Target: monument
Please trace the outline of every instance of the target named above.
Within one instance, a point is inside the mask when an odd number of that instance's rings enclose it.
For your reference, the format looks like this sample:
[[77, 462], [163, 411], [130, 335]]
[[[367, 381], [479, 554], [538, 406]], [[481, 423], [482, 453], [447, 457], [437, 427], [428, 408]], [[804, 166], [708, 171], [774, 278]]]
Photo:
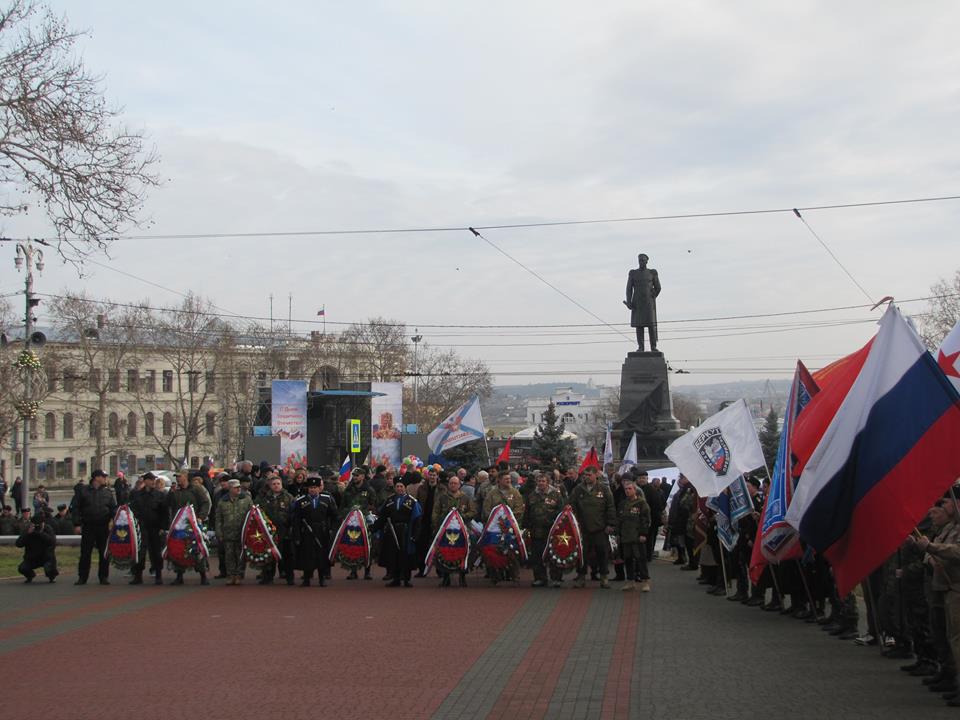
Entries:
[[[636, 329], [638, 350], [628, 353], [622, 367], [618, 420], [614, 425], [614, 434], [618, 439], [621, 459], [634, 433], [637, 437], [638, 466], [644, 470], [672, 463], [665, 456], [664, 449], [675, 439], [683, 434], [673, 413], [668, 377], [667, 363], [662, 352], [657, 350], [658, 335], [657, 328], [656, 302], [661, 290], [658, 272], [647, 266], [649, 259], [646, 254], [639, 254], [638, 260], [639, 267], [629, 270], [624, 303], [631, 311], [631, 326]], [[644, 329], [649, 339], [650, 351], [645, 350]]]

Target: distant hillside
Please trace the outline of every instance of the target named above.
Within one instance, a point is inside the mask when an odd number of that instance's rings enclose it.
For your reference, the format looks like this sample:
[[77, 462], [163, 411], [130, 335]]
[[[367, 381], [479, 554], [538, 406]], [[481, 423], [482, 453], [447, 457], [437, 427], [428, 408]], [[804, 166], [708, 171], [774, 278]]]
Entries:
[[549, 397], [558, 387], [570, 387], [574, 393], [590, 396], [600, 396], [601, 388], [590, 383], [551, 382], [553, 383], [540, 383], [521, 385], [498, 385], [494, 387], [494, 395], [518, 397], [524, 399], [539, 397]]

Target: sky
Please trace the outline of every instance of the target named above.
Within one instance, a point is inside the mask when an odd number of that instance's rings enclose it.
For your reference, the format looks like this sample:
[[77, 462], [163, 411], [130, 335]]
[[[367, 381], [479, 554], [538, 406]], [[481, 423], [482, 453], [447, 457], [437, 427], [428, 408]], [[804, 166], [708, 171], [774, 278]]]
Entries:
[[[161, 186], [150, 193], [138, 235], [320, 231], [345, 229], [458, 227], [786, 208], [958, 195], [960, 46], [954, 41], [960, 6], [951, 2], [901, 3], [524, 2], [452, 3], [229, 2], [144, 4], [90, 0], [51, 3], [73, 27], [90, 31], [78, 48], [129, 126], [143, 131], [160, 157]], [[122, 239], [83, 273], [52, 260], [35, 284], [39, 292], [82, 290], [117, 301], [172, 305], [193, 290], [231, 313], [258, 316], [286, 316], [291, 293], [293, 318], [317, 322], [316, 311], [325, 306], [328, 329], [378, 316], [405, 322], [429, 343], [486, 360], [499, 383], [593, 381], [615, 385], [633, 336], [623, 298], [627, 272], [643, 251], [660, 274], [660, 348], [673, 368], [672, 385], [789, 376], [798, 357], [814, 368], [853, 351], [870, 337], [881, 312], [862, 307], [830, 312], [730, 320], [712, 318], [864, 305], [887, 295], [903, 300], [926, 297], [932, 284], [959, 268], [960, 200], [802, 212], [809, 228], [790, 213], [485, 230], [488, 243], [466, 231], [205, 239]], [[50, 230], [37, 213], [0, 222], [4, 236], [42, 236]], [[0, 293], [20, 288], [9, 243], [0, 246]], [[445, 325], [565, 325], [559, 328], [428, 327]], [[924, 312], [923, 301], [902, 304], [907, 314]], [[317, 330], [317, 324], [294, 322], [295, 331]]]

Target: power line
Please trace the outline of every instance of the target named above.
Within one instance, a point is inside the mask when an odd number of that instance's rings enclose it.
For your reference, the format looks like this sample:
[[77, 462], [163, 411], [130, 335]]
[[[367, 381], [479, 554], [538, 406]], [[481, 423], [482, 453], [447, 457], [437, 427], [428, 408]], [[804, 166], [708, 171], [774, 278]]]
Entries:
[[809, 224], [796, 207], [793, 211], [796, 216], [830, 256], [856, 286], [867, 298], [870, 303], [874, 302], [873, 298], [840, 260], [820, 236]]
[[[139, 235], [120, 235], [107, 240], [196, 240], [200, 239], [309, 237], [316, 236], [397, 234], [480, 231], [487, 230], [518, 229], [658, 221], [792, 213], [796, 210], [805, 211], [834, 210], [951, 201], [960, 200], [960, 195], [947, 195], [915, 198], [789, 207], [703, 212], [688, 212], [627, 217], [477, 225], [432, 226], [396, 228], [334, 229], [287, 231], [224, 232]], [[0, 242], [24, 241], [28, 238], [2, 237]], [[83, 237], [67, 238], [74, 241], [85, 241]]]

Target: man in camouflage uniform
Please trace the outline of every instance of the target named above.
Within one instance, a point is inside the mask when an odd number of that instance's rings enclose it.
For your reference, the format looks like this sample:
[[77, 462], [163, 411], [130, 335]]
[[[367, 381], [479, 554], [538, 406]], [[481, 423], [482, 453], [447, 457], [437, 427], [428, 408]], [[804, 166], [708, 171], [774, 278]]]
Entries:
[[640, 580], [642, 592], [650, 592], [650, 587], [647, 563], [646, 545], [651, 523], [650, 507], [643, 492], [638, 492], [636, 484], [631, 480], [625, 480], [622, 485], [625, 496], [617, 514], [617, 530], [619, 537], [621, 555], [624, 561], [626, 581], [621, 590], [631, 590], [635, 588], [635, 580]]
[[[193, 505], [195, 515], [199, 523], [206, 524], [211, 508], [211, 502], [208, 494], [190, 482], [189, 473], [185, 468], [178, 473], [176, 483], [166, 495], [171, 519], [175, 518], [177, 512], [188, 504]], [[205, 558], [197, 567], [201, 581], [201, 585], [209, 585], [207, 577], [208, 562]], [[177, 585], [182, 585], [184, 572], [182, 568], [176, 567], [176, 577], [172, 584]]]
[[252, 506], [252, 500], [250, 494], [241, 490], [241, 482], [235, 478], [228, 481], [229, 491], [228, 496], [221, 499], [217, 506], [216, 525], [216, 532], [218, 540], [224, 547], [225, 567], [228, 578], [227, 585], [240, 585], [244, 565], [243, 558], [243, 549], [242, 528], [248, 512]]
[[[608, 486], [599, 483], [597, 467], [590, 467], [585, 470], [583, 482], [574, 487], [570, 494], [569, 503], [573, 509], [581, 528], [584, 557], [585, 563], [590, 557], [597, 568], [600, 579], [600, 587], [607, 590], [610, 586], [608, 580], [609, 536], [615, 531], [616, 519], [616, 511], [613, 496]], [[574, 582], [574, 587], [581, 588], [585, 586], [586, 567], [582, 565]]]
[[489, 490], [485, 495], [483, 501], [483, 521], [486, 522], [494, 508], [500, 504], [506, 504], [512, 511], [518, 523], [522, 522], [524, 511], [524, 501], [520, 493], [512, 484], [509, 472], [503, 471], [498, 477], [496, 486]]
[[[463, 492], [460, 478], [457, 474], [449, 478], [446, 491], [436, 496], [432, 513], [432, 526], [436, 532], [451, 510], [456, 509], [465, 523], [468, 524], [477, 517], [473, 501]], [[450, 574], [438, 566], [437, 571], [441, 578], [441, 587], [450, 587]], [[459, 587], [467, 587], [466, 571], [460, 571], [459, 576]]]
[[283, 486], [281, 478], [274, 474], [269, 479], [267, 488], [260, 494], [257, 503], [266, 517], [271, 521], [276, 529], [274, 540], [281, 555], [279, 563], [271, 558], [265, 563], [258, 583], [263, 585], [272, 584], [275, 575], [279, 568], [279, 573], [286, 581], [287, 585], [294, 585], [293, 558], [293, 551], [290, 540], [289, 514], [294, 498]]
[[[549, 531], [564, 505], [563, 499], [559, 491], [550, 485], [549, 476], [545, 473], [538, 473], [533, 483], [527, 482], [535, 487], [528, 495], [522, 524], [529, 534], [530, 542], [529, 556], [531, 561], [534, 576], [533, 587], [545, 587], [548, 581], [548, 569], [543, 562], [543, 555], [547, 544]], [[554, 587], [560, 587], [562, 580], [562, 570], [551, 566], [549, 570], [549, 575]]]
[[[368, 482], [366, 469], [361, 467], [354, 470], [351, 477], [351, 481], [343, 489], [339, 506], [338, 520], [341, 524], [351, 510], [359, 509], [365, 518], [377, 508], [377, 497], [375, 492]], [[355, 567], [346, 578], [354, 581], [359, 576]], [[364, 572], [364, 580], [372, 580], [370, 567], [366, 566]]]

